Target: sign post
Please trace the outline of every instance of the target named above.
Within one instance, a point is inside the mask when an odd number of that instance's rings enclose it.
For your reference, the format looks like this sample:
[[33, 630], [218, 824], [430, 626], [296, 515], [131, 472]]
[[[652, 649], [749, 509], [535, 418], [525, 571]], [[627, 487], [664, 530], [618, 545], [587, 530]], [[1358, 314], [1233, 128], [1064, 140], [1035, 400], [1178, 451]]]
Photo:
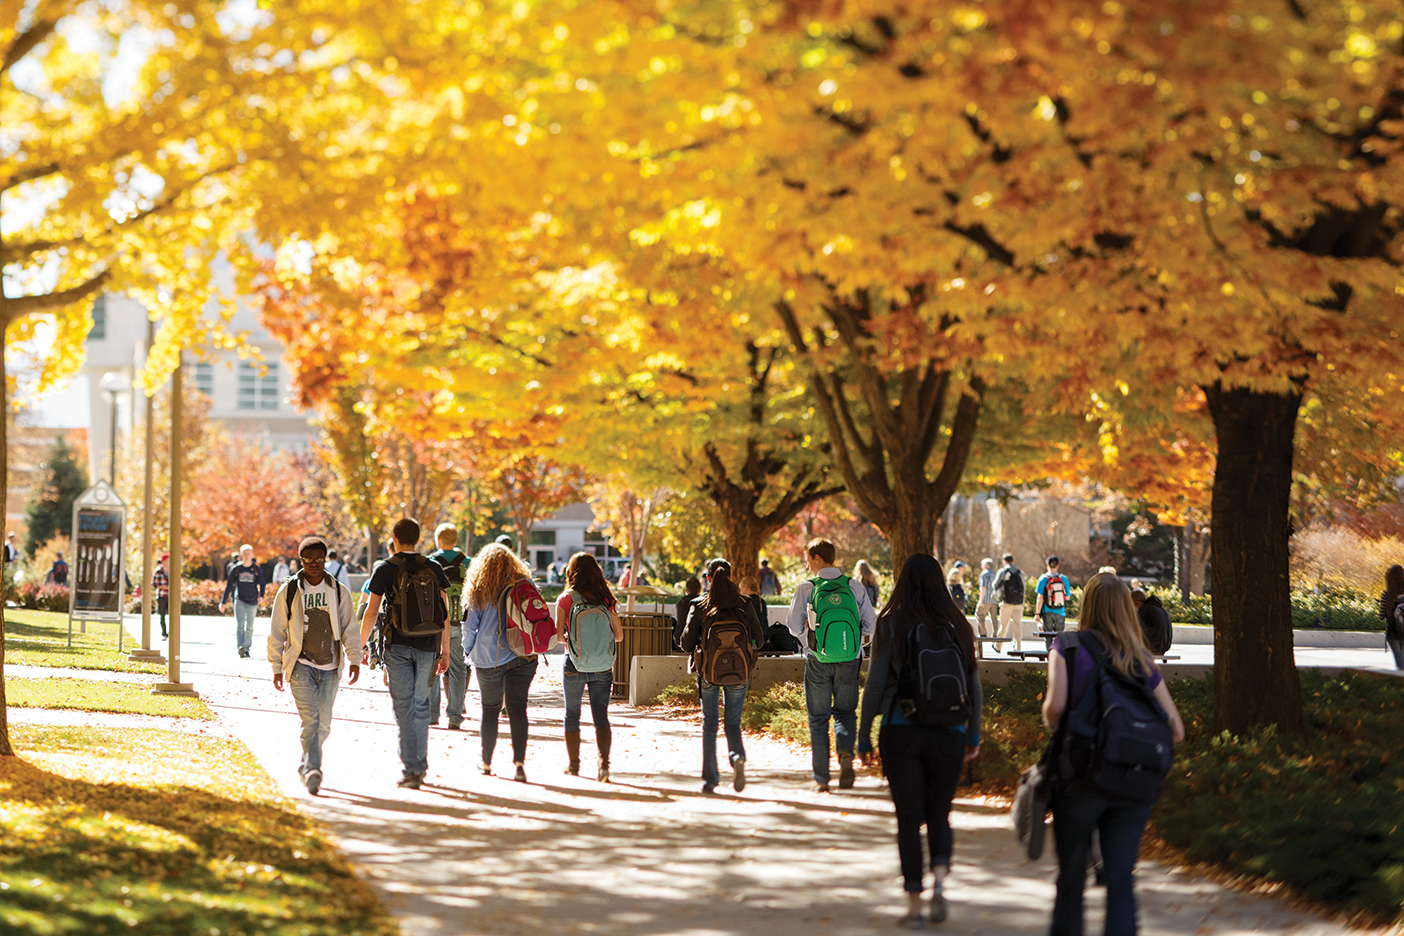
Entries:
[[72, 536], [73, 579], [70, 589], [68, 643], [71, 648], [74, 620], [116, 622], [119, 634], [119, 649], [122, 641], [125, 568], [125, 528], [126, 506], [107, 482], [99, 481], [74, 501]]
[[182, 554], [182, 521], [181, 490], [184, 460], [182, 432], [182, 365], [179, 361], [171, 376], [171, 426], [170, 485], [169, 610], [168, 614], [169, 628], [167, 663], [167, 681], [152, 688], [152, 693], [191, 696], [197, 695], [191, 683], [181, 681], [180, 667], [181, 639], [181, 589], [183, 577]]

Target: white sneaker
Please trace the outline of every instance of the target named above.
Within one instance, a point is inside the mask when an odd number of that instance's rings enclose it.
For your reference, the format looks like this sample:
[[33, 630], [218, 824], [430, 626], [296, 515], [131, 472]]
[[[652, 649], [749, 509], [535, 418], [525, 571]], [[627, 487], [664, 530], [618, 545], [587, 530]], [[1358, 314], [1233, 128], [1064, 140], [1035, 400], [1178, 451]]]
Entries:
[[318, 769], [308, 770], [304, 777], [304, 781], [308, 792], [312, 795], [318, 795], [322, 780], [322, 771]]

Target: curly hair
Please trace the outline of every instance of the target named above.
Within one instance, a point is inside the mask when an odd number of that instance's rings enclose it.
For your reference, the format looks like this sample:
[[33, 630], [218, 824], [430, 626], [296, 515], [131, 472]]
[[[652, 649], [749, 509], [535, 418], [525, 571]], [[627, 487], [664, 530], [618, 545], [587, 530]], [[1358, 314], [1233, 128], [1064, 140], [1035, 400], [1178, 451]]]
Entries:
[[518, 556], [504, 546], [495, 543], [486, 546], [476, 554], [470, 565], [466, 575], [465, 594], [468, 605], [479, 610], [494, 605], [503, 592], [518, 579], [531, 577], [530, 571]]

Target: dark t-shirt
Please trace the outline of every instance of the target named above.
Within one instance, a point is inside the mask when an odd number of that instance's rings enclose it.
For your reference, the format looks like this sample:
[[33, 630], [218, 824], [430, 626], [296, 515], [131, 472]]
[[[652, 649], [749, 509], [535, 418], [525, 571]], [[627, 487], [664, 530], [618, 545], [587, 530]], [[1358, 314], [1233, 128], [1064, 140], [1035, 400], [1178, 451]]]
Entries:
[[[395, 578], [401, 569], [395, 564], [387, 560], [376, 567], [369, 582], [369, 593], [383, 597], [393, 588]], [[439, 635], [409, 636], [399, 634], [391, 627], [387, 632], [387, 640], [390, 645], [399, 645], [430, 652], [436, 652], [442, 643]], [[442, 567], [430, 560], [429, 565], [435, 572], [440, 588], [446, 590], [450, 584]], [[399, 556], [408, 558], [414, 556], [428, 560], [416, 553], [398, 553]]]

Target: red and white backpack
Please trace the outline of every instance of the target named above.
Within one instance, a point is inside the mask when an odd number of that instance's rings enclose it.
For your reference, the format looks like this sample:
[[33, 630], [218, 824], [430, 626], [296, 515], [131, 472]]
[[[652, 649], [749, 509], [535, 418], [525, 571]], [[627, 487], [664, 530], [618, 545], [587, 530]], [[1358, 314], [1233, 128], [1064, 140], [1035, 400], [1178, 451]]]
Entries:
[[548, 652], [558, 644], [557, 626], [550, 607], [541, 596], [533, 582], [523, 577], [503, 591], [497, 606], [507, 647], [516, 655], [524, 658]]

